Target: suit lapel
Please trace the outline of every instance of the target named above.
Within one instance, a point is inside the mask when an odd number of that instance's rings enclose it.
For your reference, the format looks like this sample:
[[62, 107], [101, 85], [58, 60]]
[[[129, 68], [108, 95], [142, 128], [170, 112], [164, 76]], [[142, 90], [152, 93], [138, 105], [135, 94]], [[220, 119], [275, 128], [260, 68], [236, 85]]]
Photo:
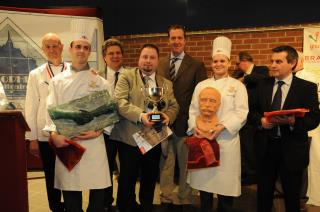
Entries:
[[188, 67], [190, 63], [190, 61], [189, 57], [186, 53], [182, 61], [176, 76], [175, 81], [181, 76], [182, 76], [184, 71], [187, 70]]
[[273, 78], [269, 78], [271, 79], [266, 82], [268, 82], [265, 89], [265, 93], [266, 97], [265, 95], [266, 98], [265, 99], [267, 107], [267, 111], [271, 111], [272, 98], [273, 90], [274, 83], [275, 79]]

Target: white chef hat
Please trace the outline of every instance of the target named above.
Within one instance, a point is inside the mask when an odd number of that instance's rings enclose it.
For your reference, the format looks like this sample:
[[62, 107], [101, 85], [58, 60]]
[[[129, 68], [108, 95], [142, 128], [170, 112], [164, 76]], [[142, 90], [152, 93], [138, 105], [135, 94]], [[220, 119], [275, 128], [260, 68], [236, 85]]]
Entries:
[[231, 49], [232, 43], [230, 39], [226, 37], [222, 36], [218, 36], [220, 37], [215, 38], [213, 42], [213, 44], [212, 57], [218, 54], [221, 54], [227, 56], [229, 60], [230, 59]]
[[94, 31], [94, 27], [92, 26], [92, 22], [90, 25], [90, 21], [83, 19], [72, 19], [71, 21], [71, 25], [72, 41], [78, 40], [82, 40], [87, 42], [90, 44], [91, 44]]

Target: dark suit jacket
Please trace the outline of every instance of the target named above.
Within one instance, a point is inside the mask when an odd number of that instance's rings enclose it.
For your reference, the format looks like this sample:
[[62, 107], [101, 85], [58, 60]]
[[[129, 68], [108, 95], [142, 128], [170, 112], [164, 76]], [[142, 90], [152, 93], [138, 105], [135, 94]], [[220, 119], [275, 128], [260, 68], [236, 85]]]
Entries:
[[251, 74], [244, 76], [244, 83], [246, 86], [247, 90], [250, 90], [255, 88], [258, 84], [259, 80], [260, 80], [269, 76], [268, 71], [269, 73], [269, 71], [268, 67], [264, 66], [257, 66], [255, 64], [252, 70]]
[[[319, 123], [320, 117], [319, 105], [317, 93], [317, 88], [316, 84], [294, 77], [282, 109], [306, 108], [310, 110], [303, 118], [296, 118], [295, 123], [292, 130], [291, 130], [289, 125], [284, 125], [280, 126], [280, 130], [282, 139], [282, 152], [284, 165], [290, 170], [300, 170], [307, 167], [309, 160], [309, 153], [308, 136], [307, 132], [317, 127]], [[254, 124], [258, 128], [255, 137], [257, 151], [257, 155], [260, 162], [269, 160], [265, 156], [269, 148], [271, 132], [271, 130], [261, 128], [261, 119], [264, 112], [271, 111], [271, 107], [272, 93], [275, 79], [270, 77], [261, 81], [256, 89], [251, 103], [250, 104], [250, 110], [248, 120]]]
[[[174, 96], [175, 96], [180, 107], [180, 111], [179, 112], [176, 120], [173, 124], [173, 130], [177, 136], [186, 136], [186, 132], [188, 127], [189, 109], [194, 89], [197, 83], [207, 78], [207, 73], [204, 64], [194, 59], [186, 53], [180, 65], [180, 67], [177, 73], [175, 81], [173, 83]], [[157, 73], [165, 78], [170, 79], [169, 73], [170, 61], [170, 55], [160, 59]]]

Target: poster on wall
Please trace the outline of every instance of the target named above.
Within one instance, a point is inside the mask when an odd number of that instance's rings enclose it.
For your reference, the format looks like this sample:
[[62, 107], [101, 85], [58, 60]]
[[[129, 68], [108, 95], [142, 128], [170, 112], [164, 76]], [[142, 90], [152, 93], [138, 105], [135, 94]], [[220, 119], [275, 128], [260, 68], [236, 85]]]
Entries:
[[82, 19], [91, 26], [95, 28], [91, 43], [91, 54], [89, 58], [89, 65], [98, 70], [104, 70], [104, 63], [101, 53], [101, 49], [104, 39], [103, 24], [101, 19], [94, 17], [73, 16], [63, 15], [48, 14], [0, 10], [0, 79], [4, 87], [8, 100], [14, 102], [18, 110], [23, 110], [29, 72], [35, 68], [46, 62], [46, 58], [41, 48], [42, 44], [41, 41], [43, 35], [49, 32], [53, 32], [59, 35], [64, 46], [63, 54], [63, 60], [67, 62], [70, 61], [68, 50], [72, 39], [71, 26], [71, 22], [76, 19]]
[[317, 76], [318, 82], [320, 81], [320, 28], [305, 28], [304, 31], [303, 51], [304, 57], [304, 69], [307, 71], [311, 72]]

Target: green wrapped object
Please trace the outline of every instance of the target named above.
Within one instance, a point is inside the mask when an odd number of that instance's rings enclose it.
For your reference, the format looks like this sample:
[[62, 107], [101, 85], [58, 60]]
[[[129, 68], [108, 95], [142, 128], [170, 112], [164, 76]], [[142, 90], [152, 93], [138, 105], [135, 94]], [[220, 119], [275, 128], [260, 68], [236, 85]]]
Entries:
[[52, 120], [56, 126], [58, 133], [71, 138], [81, 134], [83, 132], [91, 130], [100, 130], [117, 122], [119, 118], [117, 114], [116, 105], [110, 96], [107, 90], [103, 90], [101, 91], [97, 91], [90, 94], [81, 98], [75, 99], [67, 103], [53, 107], [48, 109], [49, 114]]

